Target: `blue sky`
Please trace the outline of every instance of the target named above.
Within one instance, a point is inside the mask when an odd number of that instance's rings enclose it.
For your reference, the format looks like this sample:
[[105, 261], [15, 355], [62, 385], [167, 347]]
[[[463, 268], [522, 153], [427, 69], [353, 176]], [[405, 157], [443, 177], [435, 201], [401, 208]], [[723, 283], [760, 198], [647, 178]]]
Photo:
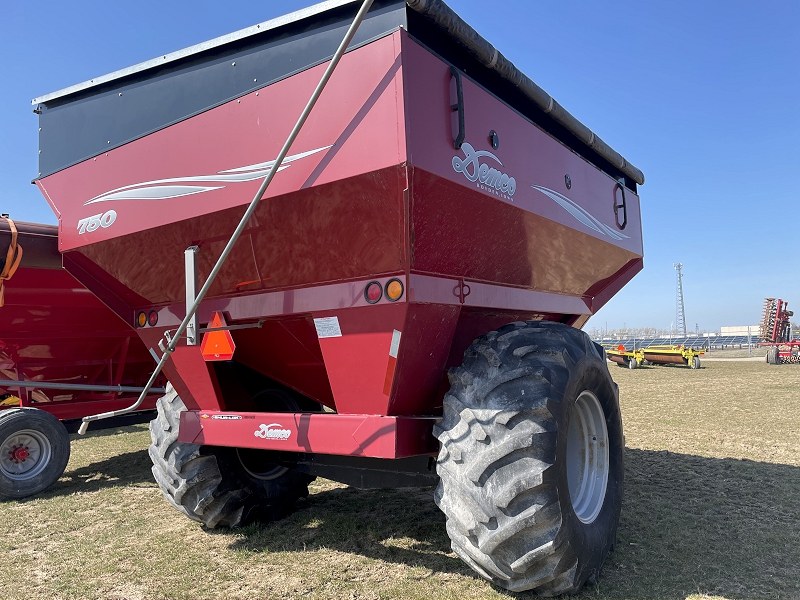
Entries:
[[[450, 6], [551, 95], [645, 173], [647, 182], [641, 189], [645, 246], [645, 270], [592, 319], [587, 327], [670, 326], [675, 317], [675, 262], [683, 262], [687, 327], [716, 330], [722, 325], [757, 324], [764, 295], [782, 297], [800, 311], [800, 250], [796, 242], [800, 227], [795, 178], [800, 172], [800, 1], [631, 1], [597, 2], [562, 0], [558, 2], [449, 0]], [[195, 0], [116, 2], [85, 0], [62, 2], [43, 0], [34, 5], [3, 2], [0, 8], [0, 210], [20, 220], [55, 223], [53, 215], [36, 188], [29, 183], [37, 171], [37, 124], [29, 99], [313, 4], [310, 0], [260, 2]]]

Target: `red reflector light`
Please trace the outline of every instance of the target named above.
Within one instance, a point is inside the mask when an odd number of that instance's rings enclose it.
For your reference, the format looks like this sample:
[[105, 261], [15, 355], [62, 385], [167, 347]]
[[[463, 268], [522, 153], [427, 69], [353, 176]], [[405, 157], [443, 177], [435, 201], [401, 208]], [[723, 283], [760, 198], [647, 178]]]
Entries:
[[366, 287], [364, 292], [365, 298], [368, 303], [373, 304], [377, 303], [381, 298], [383, 294], [382, 288], [379, 282], [373, 281], [368, 283]]
[[158, 320], [158, 315], [157, 311], [153, 310], [151, 310], [148, 314], [148, 323], [150, 326], [154, 326], [157, 324]]

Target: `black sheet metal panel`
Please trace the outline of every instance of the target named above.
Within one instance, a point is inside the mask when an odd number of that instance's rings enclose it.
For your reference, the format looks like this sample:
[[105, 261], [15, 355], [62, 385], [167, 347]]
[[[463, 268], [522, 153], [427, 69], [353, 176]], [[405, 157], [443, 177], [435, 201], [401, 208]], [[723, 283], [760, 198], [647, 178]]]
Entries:
[[[39, 178], [46, 176], [261, 88], [331, 59], [360, 5], [352, 2], [322, 13], [172, 61], [66, 95], [51, 94], [38, 104], [40, 133]], [[376, 0], [350, 45], [352, 49], [406, 26], [406, 6], [404, 0]]]

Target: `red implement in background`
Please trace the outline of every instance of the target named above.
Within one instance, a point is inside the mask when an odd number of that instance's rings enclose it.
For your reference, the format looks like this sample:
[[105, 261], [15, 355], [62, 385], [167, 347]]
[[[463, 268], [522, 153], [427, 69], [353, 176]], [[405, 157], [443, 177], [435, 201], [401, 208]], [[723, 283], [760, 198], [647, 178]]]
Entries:
[[766, 361], [771, 364], [794, 363], [800, 363], [800, 340], [794, 339], [791, 328], [791, 318], [795, 315], [793, 311], [788, 310], [788, 302], [781, 299], [767, 297], [764, 302], [759, 334], [761, 341], [758, 346], [768, 346]]
[[[142, 387], [152, 369], [153, 360], [133, 329], [110, 310], [61, 266], [61, 256], [57, 247], [57, 226], [15, 222], [18, 233], [17, 245], [23, 249], [23, 258], [17, 271], [5, 283], [5, 303], [0, 309], [0, 380], [15, 380], [53, 385], [84, 386], [83, 390], [56, 388], [19, 387], [12, 384], [0, 384], [0, 395], [5, 397], [4, 408], [16, 405], [42, 409], [62, 420], [78, 419], [98, 411], [128, 406], [136, 395], [130, 392], [96, 391], [92, 387]], [[4, 256], [11, 241], [9, 220], [0, 219], [0, 249]], [[153, 410], [158, 394], [153, 393], [142, 410]], [[9, 400], [12, 396], [20, 401]]]

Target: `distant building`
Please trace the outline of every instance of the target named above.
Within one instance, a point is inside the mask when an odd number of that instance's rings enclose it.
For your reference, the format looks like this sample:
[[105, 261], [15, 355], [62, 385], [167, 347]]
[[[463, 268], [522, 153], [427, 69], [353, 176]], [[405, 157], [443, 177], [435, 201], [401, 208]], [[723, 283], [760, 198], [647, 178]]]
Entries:
[[[720, 336], [744, 336], [748, 335], [748, 326], [724, 326], [720, 328]], [[751, 336], [756, 337], [759, 335], [759, 325], [751, 325], [749, 327]]]

